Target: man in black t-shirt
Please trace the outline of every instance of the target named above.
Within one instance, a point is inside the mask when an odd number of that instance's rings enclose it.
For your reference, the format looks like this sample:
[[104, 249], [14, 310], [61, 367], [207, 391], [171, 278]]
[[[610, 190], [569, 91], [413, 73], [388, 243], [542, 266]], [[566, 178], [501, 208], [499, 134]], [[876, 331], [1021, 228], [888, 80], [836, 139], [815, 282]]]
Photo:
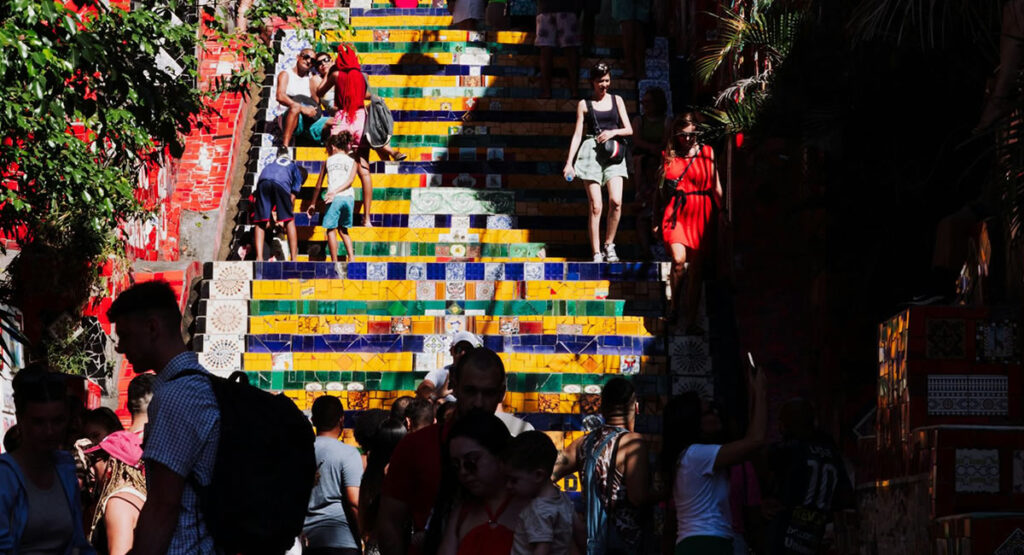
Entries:
[[835, 512], [852, 507], [852, 488], [839, 450], [828, 435], [814, 429], [813, 411], [809, 403], [803, 400], [794, 400], [784, 404], [780, 419], [783, 441], [769, 448], [766, 457], [770, 475], [764, 507], [768, 517], [766, 548], [768, 554], [787, 554], [812, 555], [820, 552], [827, 525]]

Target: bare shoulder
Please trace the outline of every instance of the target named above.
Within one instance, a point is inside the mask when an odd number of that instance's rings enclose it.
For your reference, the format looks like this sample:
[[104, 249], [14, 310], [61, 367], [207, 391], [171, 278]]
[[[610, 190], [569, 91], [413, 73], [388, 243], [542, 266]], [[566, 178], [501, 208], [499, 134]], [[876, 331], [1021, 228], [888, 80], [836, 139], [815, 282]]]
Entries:
[[579, 112], [583, 112], [583, 113], [587, 112], [587, 104], [585, 100], [580, 100], [578, 101], [577, 110]]
[[646, 440], [643, 435], [635, 432], [628, 432], [623, 434], [619, 444], [619, 448], [620, 452], [632, 453], [639, 450], [646, 449], [647, 445]]

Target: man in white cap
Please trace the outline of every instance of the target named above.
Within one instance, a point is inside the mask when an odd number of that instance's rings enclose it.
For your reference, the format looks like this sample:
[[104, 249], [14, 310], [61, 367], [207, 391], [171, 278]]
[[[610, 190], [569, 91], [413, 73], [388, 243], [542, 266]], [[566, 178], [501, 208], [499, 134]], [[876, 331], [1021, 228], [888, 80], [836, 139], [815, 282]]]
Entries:
[[423, 381], [416, 391], [417, 397], [426, 399], [432, 402], [452, 402], [456, 400], [449, 385], [449, 375], [451, 370], [464, 354], [483, 345], [481, 339], [471, 332], [463, 330], [456, 333], [452, 338], [450, 346], [450, 351], [453, 361], [451, 365], [428, 372]]

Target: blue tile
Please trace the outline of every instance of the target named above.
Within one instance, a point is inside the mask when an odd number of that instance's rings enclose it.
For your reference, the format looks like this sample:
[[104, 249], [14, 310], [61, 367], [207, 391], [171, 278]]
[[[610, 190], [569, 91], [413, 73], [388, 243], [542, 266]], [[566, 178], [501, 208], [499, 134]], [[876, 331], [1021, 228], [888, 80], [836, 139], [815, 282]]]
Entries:
[[524, 263], [506, 263], [505, 268], [505, 279], [509, 281], [522, 281], [524, 278]]
[[477, 281], [485, 279], [484, 263], [466, 263], [465, 280]]
[[544, 276], [546, 280], [564, 280], [564, 275], [565, 265], [562, 263], [544, 263]]
[[367, 263], [363, 262], [351, 262], [353, 263], [348, 263], [347, 268], [348, 279], [357, 280], [365, 280], [367, 276]]
[[601, 264], [591, 263], [582, 263], [579, 265], [580, 271], [580, 280], [594, 280], [599, 279], [600, 268]]
[[388, 280], [406, 280], [406, 268], [405, 263], [397, 262], [387, 262], [387, 276]]
[[317, 279], [337, 279], [338, 277], [337, 267], [331, 263], [318, 263], [316, 267], [315, 275]]
[[427, 279], [430, 280], [442, 281], [446, 279], [446, 263], [427, 263]]

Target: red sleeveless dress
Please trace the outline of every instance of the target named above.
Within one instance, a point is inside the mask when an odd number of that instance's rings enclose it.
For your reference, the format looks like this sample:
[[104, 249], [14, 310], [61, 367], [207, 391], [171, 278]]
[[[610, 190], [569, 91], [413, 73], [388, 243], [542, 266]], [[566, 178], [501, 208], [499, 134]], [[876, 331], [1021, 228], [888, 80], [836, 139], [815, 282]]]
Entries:
[[698, 249], [713, 210], [715, 183], [715, 169], [710, 146], [704, 145], [694, 158], [677, 157], [664, 161], [664, 171], [666, 182], [678, 180], [675, 189], [675, 194], [667, 202], [662, 222], [663, 241], [667, 244], [678, 243], [693, 249]]
[[[508, 497], [493, 514], [485, 503], [483, 507], [488, 514], [488, 522], [479, 525], [468, 531], [458, 544], [457, 555], [509, 555], [512, 549], [514, 541], [514, 531], [497, 522], [512, 498]], [[463, 506], [457, 521], [457, 529], [461, 529], [462, 524], [468, 512], [468, 507]]]

